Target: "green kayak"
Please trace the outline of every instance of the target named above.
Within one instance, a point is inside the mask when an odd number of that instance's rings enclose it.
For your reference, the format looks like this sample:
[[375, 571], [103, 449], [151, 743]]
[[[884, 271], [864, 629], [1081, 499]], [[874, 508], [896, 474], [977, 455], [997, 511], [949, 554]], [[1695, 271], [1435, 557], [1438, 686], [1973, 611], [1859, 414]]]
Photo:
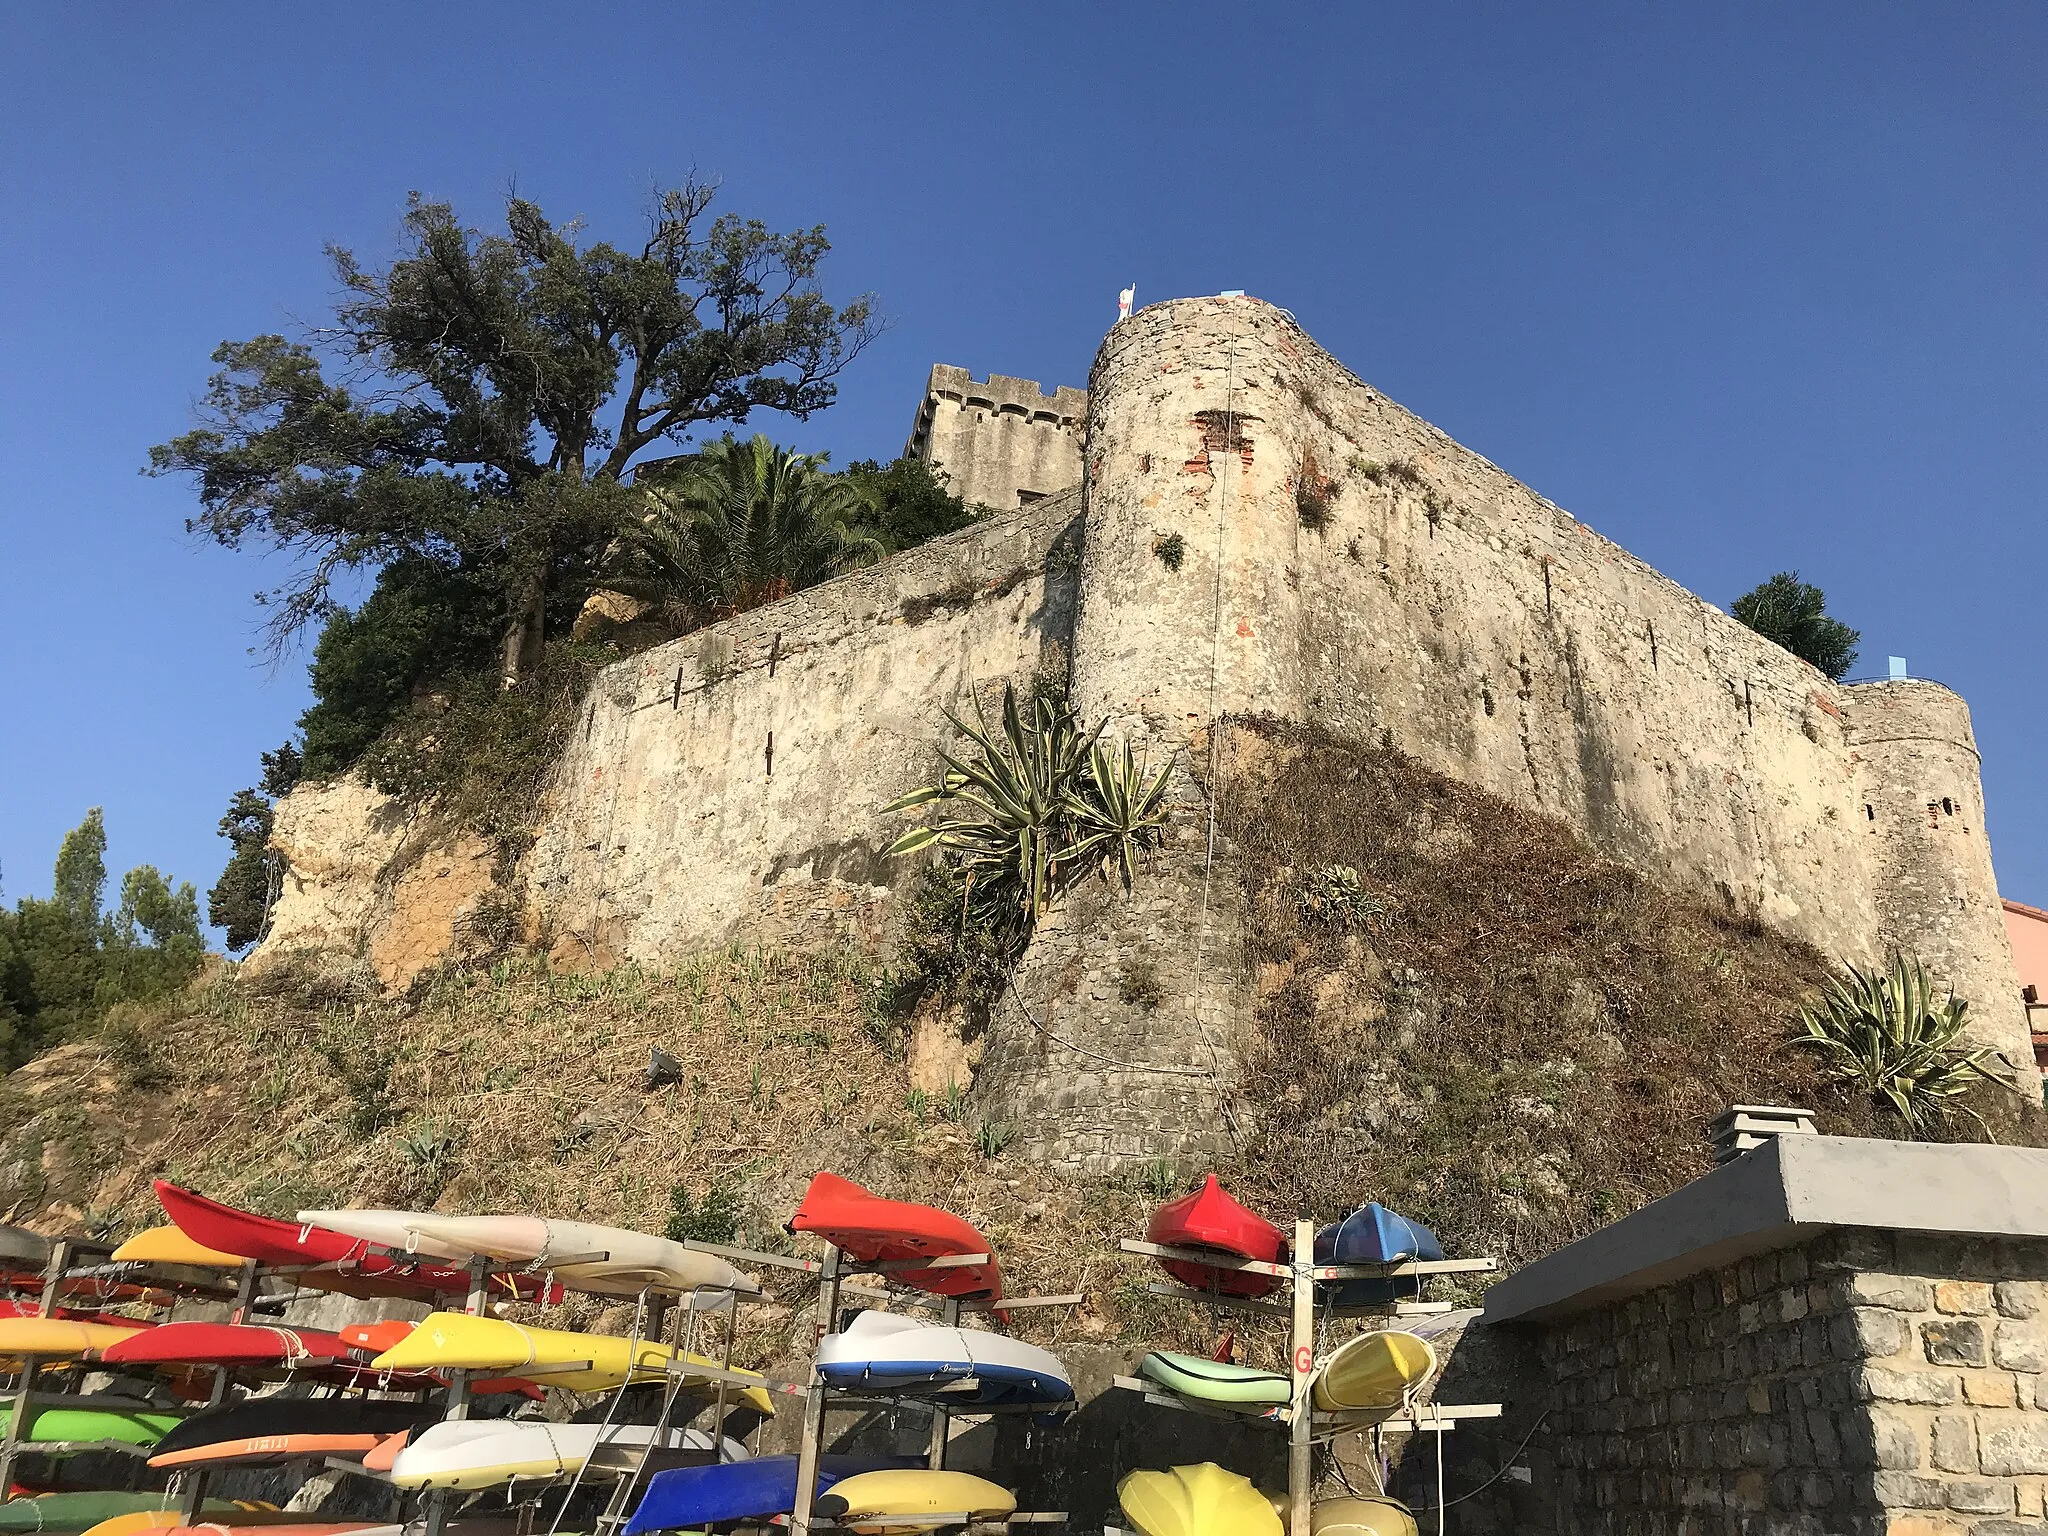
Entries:
[[[70, 1408], [51, 1406], [37, 1408], [28, 1425], [27, 1441], [33, 1443], [79, 1443], [111, 1440], [141, 1446], [152, 1445], [183, 1420], [180, 1414], [145, 1410], [138, 1405], [136, 1410]], [[13, 1409], [11, 1403], [0, 1410], [0, 1433], [4, 1433]]]
[[1170, 1352], [1152, 1352], [1140, 1362], [1139, 1370], [1144, 1376], [1184, 1396], [1219, 1403], [1284, 1405], [1291, 1400], [1292, 1383], [1286, 1374], [1223, 1363], [1197, 1356]]
[[[100, 1522], [127, 1514], [171, 1508], [168, 1495], [162, 1491], [135, 1492], [96, 1490], [52, 1493], [0, 1502], [0, 1532], [81, 1532]], [[248, 1508], [229, 1500], [208, 1500], [206, 1512], [219, 1514]]]

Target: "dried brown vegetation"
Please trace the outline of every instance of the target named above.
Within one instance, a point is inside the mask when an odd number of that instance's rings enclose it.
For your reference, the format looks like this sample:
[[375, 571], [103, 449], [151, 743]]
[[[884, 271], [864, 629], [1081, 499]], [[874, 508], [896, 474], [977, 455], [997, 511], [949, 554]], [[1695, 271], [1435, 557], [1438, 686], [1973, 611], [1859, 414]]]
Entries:
[[[1223, 812], [1245, 870], [1249, 947], [1262, 998], [1245, 1090], [1245, 1177], [1268, 1207], [1333, 1217], [1375, 1197], [1435, 1226], [1451, 1252], [1496, 1254], [1511, 1265], [1544, 1253], [1704, 1172], [1710, 1163], [1702, 1127], [1731, 1102], [1796, 1103], [1816, 1108], [1828, 1132], [1874, 1133], [1873, 1111], [1823, 1084], [1809, 1059], [1785, 1047], [1788, 1017], [1824, 976], [1828, 962], [1808, 947], [1675, 896], [1630, 868], [1598, 856], [1564, 826], [1433, 773], [1393, 750], [1364, 748], [1292, 727], [1252, 722], [1235, 731]], [[1356, 875], [1359, 896], [1380, 909], [1371, 924], [1334, 921], [1305, 887], [1337, 870]]]

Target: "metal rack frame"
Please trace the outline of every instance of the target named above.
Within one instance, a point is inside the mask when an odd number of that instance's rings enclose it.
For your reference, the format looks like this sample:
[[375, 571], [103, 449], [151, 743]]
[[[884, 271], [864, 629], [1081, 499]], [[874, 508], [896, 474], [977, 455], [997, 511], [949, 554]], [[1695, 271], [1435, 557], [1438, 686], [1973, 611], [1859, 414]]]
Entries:
[[[796, 1502], [787, 1527], [790, 1536], [808, 1536], [846, 1528], [815, 1516], [817, 1472], [824, 1441], [824, 1418], [830, 1406], [915, 1404], [930, 1410], [932, 1419], [927, 1455], [929, 1468], [942, 1471], [954, 1420], [1014, 1413], [1054, 1414], [1075, 1411], [1075, 1403], [949, 1407], [943, 1400], [947, 1389], [893, 1393], [832, 1387], [816, 1371], [816, 1345], [837, 1328], [839, 1309], [846, 1296], [937, 1310], [947, 1326], [956, 1326], [963, 1315], [1075, 1305], [1084, 1299], [1081, 1293], [983, 1301], [942, 1296], [893, 1278], [990, 1263], [989, 1252], [863, 1264], [829, 1243], [821, 1261], [695, 1241], [685, 1247], [743, 1262], [818, 1276], [820, 1286], [812, 1346], [813, 1363], [806, 1382], [782, 1390], [803, 1393], [805, 1404], [798, 1451]], [[1018, 1512], [999, 1522], [973, 1521], [964, 1513], [923, 1515], [919, 1519], [967, 1526], [970, 1531], [998, 1531], [1021, 1525], [1063, 1525], [1067, 1512]], [[880, 1277], [882, 1287], [846, 1285], [846, 1279], [859, 1274]], [[956, 1393], [969, 1383], [954, 1383]]]
[[1345, 1414], [1315, 1410], [1311, 1395], [1317, 1360], [1317, 1317], [1416, 1316], [1449, 1311], [1449, 1303], [1402, 1301], [1362, 1306], [1317, 1306], [1317, 1286], [1322, 1282], [1494, 1271], [1498, 1266], [1494, 1259], [1411, 1260], [1391, 1265], [1324, 1265], [1314, 1262], [1315, 1223], [1306, 1219], [1295, 1222], [1291, 1263], [1225, 1259], [1213, 1251], [1177, 1248], [1131, 1239], [1120, 1241], [1122, 1251], [1148, 1257], [1192, 1262], [1214, 1271], [1265, 1275], [1281, 1280], [1286, 1300], [1231, 1296], [1158, 1281], [1147, 1285], [1150, 1292], [1214, 1307], [1288, 1318], [1292, 1391], [1288, 1405], [1248, 1406], [1242, 1409], [1183, 1397], [1160, 1384], [1132, 1377], [1114, 1377], [1113, 1388], [1134, 1392], [1149, 1404], [1227, 1421], [1279, 1424], [1288, 1430], [1289, 1536], [1310, 1536], [1314, 1485], [1314, 1447], [1318, 1441], [1366, 1431], [1440, 1434], [1467, 1420], [1500, 1417], [1500, 1404], [1426, 1405], [1403, 1414]]

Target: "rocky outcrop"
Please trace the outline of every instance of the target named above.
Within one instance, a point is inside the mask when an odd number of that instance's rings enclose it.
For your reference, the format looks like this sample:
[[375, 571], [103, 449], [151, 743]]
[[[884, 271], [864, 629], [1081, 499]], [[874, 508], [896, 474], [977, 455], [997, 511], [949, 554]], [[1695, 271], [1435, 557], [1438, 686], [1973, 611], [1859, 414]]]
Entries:
[[471, 920], [495, 884], [495, 852], [477, 835], [419, 817], [355, 776], [301, 785], [277, 805], [271, 844], [286, 860], [286, 871], [266, 936], [246, 964], [258, 976], [285, 956], [308, 949], [337, 950], [365, 957], [385, 987], [403, 987], [427, 967], [457, 953], [466, 941]]

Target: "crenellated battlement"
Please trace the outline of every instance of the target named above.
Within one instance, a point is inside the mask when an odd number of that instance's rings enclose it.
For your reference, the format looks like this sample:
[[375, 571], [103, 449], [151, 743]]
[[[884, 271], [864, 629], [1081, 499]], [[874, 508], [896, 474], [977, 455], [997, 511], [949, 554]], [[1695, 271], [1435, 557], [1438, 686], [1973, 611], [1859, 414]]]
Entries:
[[995, 374], [977, 381], [966, 368], [934, 364], [905, 449], [906, 456], [922, 459], [947, 473], [952, 489], [969, 501], [1007, 512], [1079, 484], [1088, 399], [1086, 391], [1063, 385], [1048, 394], [1036, 381]]

